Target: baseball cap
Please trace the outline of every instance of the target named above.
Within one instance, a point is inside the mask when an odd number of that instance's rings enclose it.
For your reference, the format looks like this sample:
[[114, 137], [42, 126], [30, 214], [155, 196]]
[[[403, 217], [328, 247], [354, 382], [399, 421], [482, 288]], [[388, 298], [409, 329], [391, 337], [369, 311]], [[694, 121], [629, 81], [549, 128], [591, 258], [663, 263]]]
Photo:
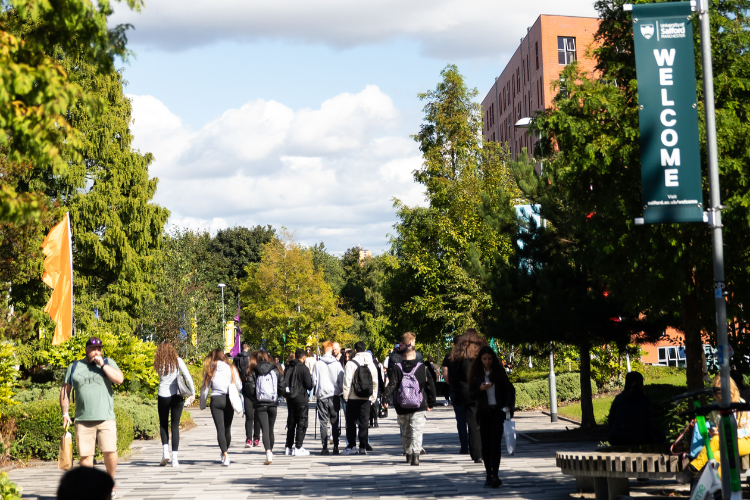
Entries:
[[96, 337], [92, 337], [88, 339], [86, 343], [86, 347], [90, 346], [94, 346], [101, 347], [102, 345], [102, 341], [100, 338]]

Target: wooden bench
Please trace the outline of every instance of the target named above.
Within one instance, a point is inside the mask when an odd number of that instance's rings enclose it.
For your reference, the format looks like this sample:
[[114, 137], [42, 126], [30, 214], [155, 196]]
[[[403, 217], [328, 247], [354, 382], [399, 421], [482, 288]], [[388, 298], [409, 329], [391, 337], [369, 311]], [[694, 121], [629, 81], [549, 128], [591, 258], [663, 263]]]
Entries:
[[[653, 453], [610, 451], [595, 451], [593, 452], [556, 452], [556, 466], [561, 468], [563, 474], [575, 476], [576, 480], [576, 488], [578, 492], [589, 492], [594, 491], [596, 500], [615, 500], [619, 496], [629, 496], [629, 478], [649, 478], [672, 479], [679, 472], [683, 470], [683, 465], [679, 456], [662, 453]], [[742, 456], [741, 465], [742, 470], [750, 468], [750, 456]]]

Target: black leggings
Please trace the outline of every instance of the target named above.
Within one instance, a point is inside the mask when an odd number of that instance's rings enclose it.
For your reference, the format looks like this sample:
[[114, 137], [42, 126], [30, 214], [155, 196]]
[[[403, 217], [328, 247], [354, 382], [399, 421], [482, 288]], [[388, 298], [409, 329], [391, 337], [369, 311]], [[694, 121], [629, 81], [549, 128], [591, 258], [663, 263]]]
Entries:
[[274, 445], [274, 433], [273, 431], [277, 414], [277, 406], [257, 406], [255, 410], [262, 432], [262, 436], [264, 447], [266, 451], [272, 450]]
[[501, 442], [504, 430], [505, 413], [498, 407], [478, 410], [478, 417], [481, 437], [482, 449], [482, 453], [487, 476], [497, 476], [501, 460]]
[[211, 398], [210, 410], [216, 427], [218, 441], [222, 454], [226, 452], [231, 442], [231, 429], [234, 413], [232, 406], [228, 399], [227, 395], [212, 395]]
[[163, 445], [169, 445], [169, 440], [168, 425], [171, 410], [171, 423], [172, 445], [172, 451], [178, 451], [179, 445], [179, 426], [184, 403], [184, 398], [178, 395], [166, 397], [158, 396], [158, 410], [161, 440]]
[[245, 431], [247, 440], [251, 439], [256, 440], [260, 440], [260, 424], [253, 406], [253, 401], [244, 395], [245, 411]]

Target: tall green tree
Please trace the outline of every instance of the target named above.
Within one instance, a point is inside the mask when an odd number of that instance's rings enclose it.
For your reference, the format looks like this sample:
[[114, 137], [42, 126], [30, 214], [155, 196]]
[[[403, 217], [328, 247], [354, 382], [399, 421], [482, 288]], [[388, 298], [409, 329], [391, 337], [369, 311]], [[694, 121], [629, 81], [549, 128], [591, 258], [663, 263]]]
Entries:
[[419, 98], [424, 101], [424, 122], [415, 138], [423, 155], [423, 166], [414, 172], [414, 179], [425, 188], [428, 207], [408, 207], [396, 199], [398, 221], [391, 242], [391, 254], [396, 258], [389, 260], [383, 292], [390, 321], [396, 331], [414, 330], [418, 332], [420, 341], [438, 340], [471, 326], [481, 326], [490, 304], [489, 293], [466, 268], [470, 249], [474, 248], [484, 260], [497, 251], [506, 254], [511, 250], [511, 239], [488, 234], [480, 209], [482, 192], [488, 193], [491, 200], [499, 199], [501, 193], [512, 192], [519, 195], [505, 167], [509, 154], [497, 143], [482, 143], [481, 106], [473, 100], [477, 94], [476, 89], [469, 89], [455, 65], [448, 65], [441, 73], [442, 79], [435, 90], [420, 94]]
[[344, 270], [340, 258], [328, 252], [322, 240], [320, 243], [316, 244], [309, 248], [312, 254], [313, 262], [316, 271], [322, 271], [326, 283], [330, 286], [332, 291], [335, 295], [339, 295], [345, 283]]

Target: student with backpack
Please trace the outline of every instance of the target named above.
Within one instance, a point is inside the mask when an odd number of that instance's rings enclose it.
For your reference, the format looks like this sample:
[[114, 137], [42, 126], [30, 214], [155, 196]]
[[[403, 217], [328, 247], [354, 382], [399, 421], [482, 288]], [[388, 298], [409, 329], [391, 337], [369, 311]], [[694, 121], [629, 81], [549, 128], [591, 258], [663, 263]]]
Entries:
[[366, 348], [364, 343], [360, 341], [355, 344], [356, 355], [346, 363], [343, 392], [347, 407], [346, 416], [346, 430], [348, 446], [342, 453], [346, 455], [358, 453], [355, 449], [357, 435], [357, 425], [359, 425], [358, 435], [359, 439], [359, 454], [366, 455], [368, 443], [368, 426], [370, 407], [375, 400], [378, 390], [378, 381], [377, 372], [370, 353], [365, 352]]
[[406, 462], [414, 466], [418, 466], [422, 444], [423, 431], [426, 421], [426, 412], [431, 411], [434, 406], [436, 399], [435, 381], [430, 371], [423, 361], [417, 361], [416, 352], [413, 345], [408, 345], [403, 353], [404, 357], [403, 362], [391, 362], [388, 371], [389, 383], [384, 396], [386, 408], [390, 396], [394, 395], [394, 402], [401, 433], [402, 444], [406, 458]]
[[304, 439], [308, 425], [309, 401], [308, 391], [312, 389], [313, 385], [310, 371], [305, 362], [307, 355], [306, 351], [298, 348], [295, 353], [295, 358], [290, 361], [285, 374], [285, 396], [287, 403], [288, 414], [287, 423], [287, 433], [285, 451], [285, 455], [306, 456], [310, 454], [303, 446]]
[[258, 351], [258, 362], [247, 378], [243, 388], [244, 394], [253, 401], [253, 407], [261, 426], [263, 444], [266, 452], [265, 464], [270, 465], [273, 461], [273, 454], [274, 436], [273, 431], [276, 419], [279, 398], [285, 389], [284, 378], [276, 365], [272, 361], [268, 353], [264, 351]]

